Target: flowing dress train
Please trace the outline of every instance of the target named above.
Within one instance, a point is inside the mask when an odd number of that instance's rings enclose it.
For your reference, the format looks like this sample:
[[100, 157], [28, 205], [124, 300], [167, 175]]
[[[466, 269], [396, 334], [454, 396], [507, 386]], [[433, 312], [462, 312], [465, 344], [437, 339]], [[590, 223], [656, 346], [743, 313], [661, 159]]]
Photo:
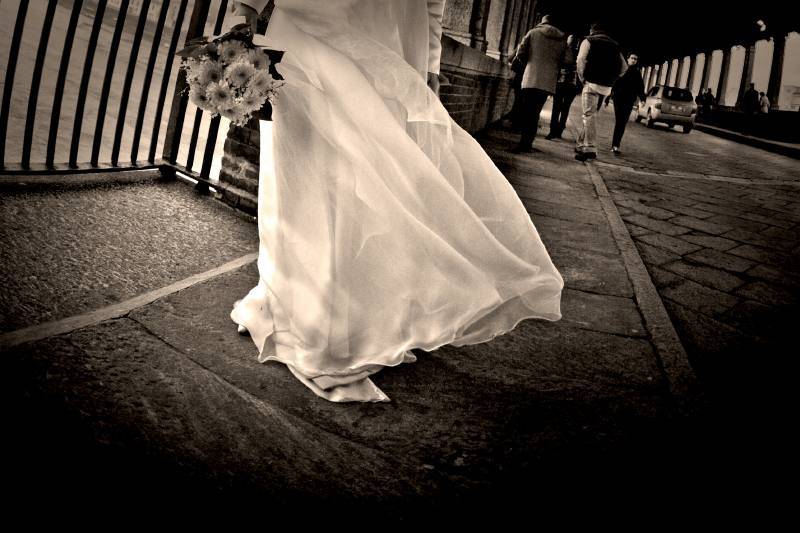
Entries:
[[410, 349], [433, 350], [445, 344], [464, 345], [485, 342], [514, 328], [523, 318], [559, 319], [563, 282], [517, 194], [478, 143], [453, 121], [427, 84], [428, 17], [424, 0], [277, 0], [263, 44], [286, 52], [278, 69], [286, 80], [273, 110], [273, 123], [261, 122], [261, 162], [258, 193], [259, 283], [233, 307], [231, 319], [248, 329], [259, 353], [258, 360], [283, 362], [298, 379], [318, 395], [332, 401], [388, 401], [387, 397], [368, 377], [382, 368], [416, 360]]

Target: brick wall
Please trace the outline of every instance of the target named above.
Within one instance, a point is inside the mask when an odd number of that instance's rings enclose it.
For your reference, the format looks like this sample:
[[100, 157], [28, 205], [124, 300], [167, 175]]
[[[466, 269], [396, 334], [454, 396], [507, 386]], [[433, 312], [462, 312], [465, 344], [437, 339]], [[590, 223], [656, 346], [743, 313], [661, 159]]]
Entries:
[[[442, 86], [440, 93], [442, 103], [456, 122], [467, 131], [475, 133], [501, 118], [510, 111], [513, 101], [513, 92], [510, 79], [511, 73], [507, 65], [444, 35], [441, 73], [448, 79], [449, 84]], [[227, 203], [254, 216], [257, 212], [257, 196], [260, 134], [258, 120], [254, 119], [244, 127], [231, 126], [225, 143], [220, 178], [222, 199]]]

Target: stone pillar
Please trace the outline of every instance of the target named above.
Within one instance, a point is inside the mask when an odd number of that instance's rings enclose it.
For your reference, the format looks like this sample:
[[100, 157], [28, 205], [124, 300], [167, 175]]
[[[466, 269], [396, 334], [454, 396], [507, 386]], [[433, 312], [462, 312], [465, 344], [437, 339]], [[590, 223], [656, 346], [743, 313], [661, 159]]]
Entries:
[[650, 88], [654, 86], [659, 84], [660, 74], [661, 69], [660, 65], [653, 65], [651, 73]]
[[727, 92], [728, 82], [728, 75], [730, 70], [731, 50], [728, 46], [722, 50], [723, 54], [721, 69], [717, 89], [717, 101], [718, 105], [724, 105], [725, 97], [725, 92]]
[[677, 87], [681, 87], [681, 80], [684, 68], [684, 58], [678, 58], [677, 63], [677, 68], [675, 86]]
[[667, 66], [666, 75], [664, 83], [664, 85], [670, 85], [670, 79], [673, 71], [673, 67], [674, 61], [671, 59], [667, 61]]
[[747, 90], [748, 89], [753, 77], [753, 71], [755, 56], [755, 42], [751, 42], [744, 45], [745, 51], [744, 65], [743, 66], [741, 81], [738, 92], [736, 106], [741, 108], [743, 101], [744, 95]]
[[522, 8], [519, 16], [520, 23], [518, 29], [517, 42], [518, 44], [531, 28], [528, 23], [531, 5], [531, 0], [523, 0]]
[[701, 80], [701, 85], [700, 89], [703, 93], [709, 86], [709, 80], [713, 55], [713, 50], [706, 50], [704, 53], [704, 63], [702, 75]]
[[690, 60], [687, 80], [687, 84], [686, 88], [691, 92], [693, 91], [693, 80], [695, 76], [696, 63], [696, 59], [697, 53], [689, 56]]
[[492, 0], [487, 17], [488, 21], [486, 30], [487, 50], [486, 54], [498, 60], [503, 52], [501, 44], [502, 35], [507, 6], [510, 0]]
[[514, 52], [511, 40], [511, 35], [513, 30], [515, 10], [517, 8], [519, 0], [506, 0], [505, 5], [505, 10], [502, 28], [499, 45], [500, 61], [507, 62]]
[[545, 14], [540, 14], [537, 9], [537, 0], [532, 0], [529, 10], [528, 23], [528, 29], [533, 28], [539, 21], [539, 19]]
[[487, 44], [486, 33], [491, 0], [473, 0], [469, 27], [470, 39], [470, 46], [485, 52], [487, 49]]
[[779, 101], [783, 75], [783, 67], [785, 51], [786, 34], [780, 34], [773, 37], [773, 51], [768, 88], [767, 94], [771, 104], [771, 108], [775, 110], [779, 109]]

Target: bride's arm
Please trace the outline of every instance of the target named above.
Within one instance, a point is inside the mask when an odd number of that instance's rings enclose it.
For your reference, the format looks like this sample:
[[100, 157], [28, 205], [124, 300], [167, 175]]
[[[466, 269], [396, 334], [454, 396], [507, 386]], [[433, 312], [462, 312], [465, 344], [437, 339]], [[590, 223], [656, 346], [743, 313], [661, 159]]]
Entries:
[[445, 0], [428, 0], [429, 40], [429, 61], [428, 72], [438, 74], [440, 70], [440, 65], [442, 50], [441, 40], [442, 34], [442, 23]]
[[238, 0], [238, 3], [244, 4], [248, 6], [254, 10], [259, 14], [261, 13], [269, 2], [269, 0]]
[[442, 49], [441, 41], [442, 33], [442, 23], [445, 0], [428, 0], [429, 41], [428, 84], [435, 94], [439, 96], [440, 81], [439, 77]]
[[257, 33], [257, 22], [259, 15], [270, 1], [271, 0], [233, 0], [231, 4], [231, 11], [233, 15], [240, 16], [244, 16], [251, 27], [253, 34]]

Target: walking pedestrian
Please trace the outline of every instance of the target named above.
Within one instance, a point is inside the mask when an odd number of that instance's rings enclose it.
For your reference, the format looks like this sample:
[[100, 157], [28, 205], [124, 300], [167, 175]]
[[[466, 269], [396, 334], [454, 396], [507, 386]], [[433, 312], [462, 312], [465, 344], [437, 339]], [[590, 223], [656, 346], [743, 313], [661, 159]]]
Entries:
[[566, 125], [572, 103], [578, 91], [576, 68], [576, 63], [578, 48], [578, 42], [575, 35], [570, 34], [567, 39], [564, 58], [560, 70], [555, 93], [553, 97], [553, 102], [549, 133], [545, 138], [549, 140], [561, 138]]
[[576, 63], [576, 70], [579, 81], [583, 84], [581, 96], [582, 114], [582, 126], [577, 139], [575, 158], [581, 161], [596, 158], [596, 132], [595, 115], [598, 104], [604, 96], [608, 96], [615, 81], [626, 72], [628, 67], [625, 58], [620, 52], [618, 43], [610, 37], [605, 27], [599, 23], [595, 23], [591, 27], [589, 36], [581, 43]]
[[645, 98], [643, 81], [638, 66], [638, 54], [630, 53], [627, 60], [628, 67], [624, 74], [614, 84], [610, 95], [614, 102], [615, 124], [612, 141], [612, 153], [616, 156], [622, 155], [619, 148], [632, 110], [637, 99], [644, 102]]
[[743, 95], [741, 104], [745, 117], [745, 123], [747, 132], [751, 134], [755, 132], [757, 117], [760, 107], [759, 93], [755, 88], [755, 83], [750, 83], [750, 85]]
[[552, 16], [546, 14], [540, 23], [525, 35], [519, 45], [515, 54], [515, 59], [526, 63], [521, 85], [522, 135], [518, 145], [511, 150], [515, 153], [532, 152], [540, 114], [547, 97], [555, 93], [560, 66], [564, 58], [566, 47], [566, 35], [554, 25]]

